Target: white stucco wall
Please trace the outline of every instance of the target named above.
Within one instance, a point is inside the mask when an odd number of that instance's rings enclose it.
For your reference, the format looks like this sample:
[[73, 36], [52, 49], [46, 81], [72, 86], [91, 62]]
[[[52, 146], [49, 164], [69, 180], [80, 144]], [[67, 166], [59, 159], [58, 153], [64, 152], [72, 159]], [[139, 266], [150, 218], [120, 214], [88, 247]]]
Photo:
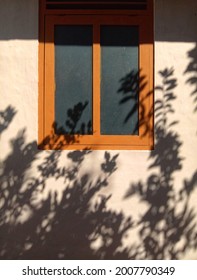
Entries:
[[[158, 163], [155, 168], [149, 166], [155, 161], [150, 156], [150, 151], [110, 151], [110, 159], [118, 153], [116, 169], [108, 179], [108, 185], [97, 192], [92, 197], [92, 204], [88, 203], [86, 211], [90, 214], [91, 205], [110, 195], [110, 199], [106, 201], [106, 206], [100, 214], [106, 211], [116, 213], [117, 225], [119, 217], [125, 226], [123, 217], [132, 217], [133, 223], [121, 238], [132, 258], [173, 258], [171, 252], [176, 252], [174, 258], [187, 259], [196, 259], [195, 242], [197, 211], [196, 169], [197, 165], [197, 132], [196, 92], [192, 95], [196, 88], [196, 68], [192, 71], [186, 72], [189, 64], [193, 61], [196, 67], [197, 2], [193, 0], [179, 0], [173, 1], [155, 0], [155, 101], [163, 98], [161, 93], [162, 79], [159, 73], [165, 69], [175, 69], [170, 79], [176, 79], [177, 86], [165, 92], [172, 92], [176, 98], [169, 101], [175, 113], [167, 113], [168, 122], [179, 121], [168, 130], [178, 134], [181, 145], [177, 152], [179, 157], [181, 166], [170, 173], [170, 180], [166, 191], [168, 198], [160, 197], [158, 188], [162, 188], [162, 180], [156, 185], [147, 183], [153, 174], [164, 176]], [[61, 202], [64, 196], [64, 191], [67, 187], [72, 188], [75, 182], [73, 178], [65, 178], [70, 169], [79, 181], [84, 174], [89, 174], [89, 188], [85, 193], [95, 186], [98, 177], [106, 177], [107, 173], [101, 175], [101, 167], [106, 151], [94, 151], [86, 155], [80, 164], [71, 159], [70, 152], [38, 151], [36, 145], [38, 130], [38, 4], [36, 0], [0, 0], [0, 111], [3, 112], [9, 106], [13, 107], [16, 112], [12, 120], [0, 136], [1, 184], [2, 199], [0, 204], [2, 216], [1, 220], [3, 248], [0, 253], [1, 258], [36, 258], [39, 250], [41, 257], [50, 258], [50, 250], [54, 254], [55, 240], [44, 245], [39, 236], [41, 229], [44, 231], [43, 236], [53, 231], [54, 224], [53, 217], [59, 218], [60, 224], [64, 215]], [[104, 242], [101, 233], [90, 232], [86, 233], [85, 217], [82, 226], [84, 234], [88, 236], [91, 250], [98, 250]], [[118, 239], [117, 232], [121, 233], [121, 226], [115, 229], [112, 213], [108, 222], [114, 235], [110, 238], [115, 245]], [[156, 153], [161, 157], [173, 142], [169, 142], [164, 139], [164, 143], [156, 149]], [[56, 166], [49, 167], [55, 163], [60, 168], [67, 168], [64, 176], [53, 174], [52, 170], [57, 170]], [[110, 259], [111, 245], [106, 243], [106, 249], [98, 256]], [[45, 167], [46, 162], [47, 177], [42, 174], [44, 182], [35, 183], [36, 179], [40, 180], [41, 176], [37, 168]], [[137, 184], [137, 189], [132, 196], [125, 197], [131, 186]], [[14, 244], [13, 239], [17, 236], [15, 243], [21, 246], [15, 255], [11, 249]], [[39, 239], [40, 249], [31, 250], [35, 239]], [[179, 237], [174, 242], [170, 238], [170, 233], [174, 232], [174, 237], [176, 229]], [[146, 243], [148, 236], [154, 237], [158, 244]], [[54, 257], [65, 258], [70, 253], [58, 252]], [[115, 254], [122, 249], [120, 242], [113, 254], [114, 258], [120, 258]], [[185, 185], [189, 187], [183, 193], [182, 200], [179, 193]], [[52, 204], [40, 212], [46, 200]], [[174, 212], [171, 222], [164, 225], [166, 219]], [[63, 222], [66, 231], [69, 227], [70, 223]], [[164, 216], [159, 218], [157, 213], [161, 210]], [[154, 218], [158, 225], [151, 227], [151, 219], [154, 225]], [[189, 58], [187, 53], [191, 51], [194, 58]], [[90, 241], [91, 234], [96, 236], [94, 241]], [[30, 233], [36, 228], [34, 238]], [[96, 217], [95, 222], [105, 219]], [[24, 227], [24, 236], [19, 234]], [[9, 229], [9, 239], [6, 234], [6, 229]], [[174, 157], [178, 157], [172, 153], [171, 165]], [[173, 189], [176, 197], [171, 197]], [[86, 248], [82, 241], [82, 246], [86, 252]], [[1, 125], [3, 122], [3, 115], [1, 115]], [[148, 249], [145, 245], [154, 247]], [[160, 253], [154, 248], [160, 248]], [[61, 218], [57, 215], [61, 211]], [[35, 228], [31, 230], [32, 223]], [[157, 235], [156, 228], [160, 231]], [[145, 229], [142, 234], [141, 228]], [[79, 192], [79, 196], [84, 194]], [[164, 206], [166, 212], [162, 210]]]

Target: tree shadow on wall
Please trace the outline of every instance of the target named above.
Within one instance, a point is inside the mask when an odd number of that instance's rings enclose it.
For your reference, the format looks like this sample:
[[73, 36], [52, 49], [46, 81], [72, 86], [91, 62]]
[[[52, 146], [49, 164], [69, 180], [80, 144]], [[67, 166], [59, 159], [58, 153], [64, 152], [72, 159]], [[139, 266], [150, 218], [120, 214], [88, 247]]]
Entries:
[[195, 214], [194, 209], [190, 206], [189, 199], [194, 189], [197, 185], [197, 171], [192, 175], [190, 180], [184, 181], [178, 192], [174, 187], [175, 183], [174, 178], [175, 173], [182, 169], [183, 159], [180, 154], [180, 148], [182, 143], [175, 127], [178, 121], [174, 120], [170, 121], [170, 115], [174, 114], [173, 102], [176, 98], [174, 91], [177, 85], [177, 81], [174, 77], [174, 69], [166, 69], [159, 72], [162, 78], [162, 85], [156, 88], [160, 97], [155, 103], [155, 126], [156, 140], [155, 149], [150, 152], [149, 160], [151, 161], [149, 168], [152, 171], [145, 184], [141, 181], [132, 184], [124, 198], [130, 198], [135, 195], [147, 206], [147, 210], [139, 219], [137, 226], [140, 241], [138, 245], [133, 245], [130, 252], [130, 257], [134, 259], [180, 259], [183, 254], [190, 249], [197, 249], [197, 232], [195, 220]]
[[[175, 173], [181, 171], [184, 159], [181, 157], [180, 150], [183, 144], [176, 130], [177, 120], [173, 118], [174, 112], [173, 102], [176, 98], [174, 91], [177, 85], [173, 69], [165, 69], [159, 73], [162, 78], [162, 85], [155, 88], [160, 96], [155, 105], [155, 129], [156, 137], [155, 150], [150, 152], [149, 161], [149, 168], [150, 174], [145, 183], [141, 181], [132, 184], [125, 196], [126, 199], [136, 196], [147, 206], [147, 210], [143, 213], [136, 225], [130, 217], [126, 217], [123, 212], [110, 209], [109, 204], [111, 196], [101, 194], [102, 190], [108, 187], [111, 177], [117, 169], [118, 154], [112, 155], [108, 152], [104, 152], [104, 159], [100, 166], [100, 172], [96, 178], [89, 172], [82, 171], [83, 165], [92, 152], [88, 150], [70, 152], [65, 155], [58, 151], [39, 151], [35, 142], [26, 143], [25, 130], [21, 130], [15, 138], [10, 141], [11, 150], [7, 157], [0, 163], [0, 259], [179, 259], [190, 249], [197, 249], [197, 235], [194, 210], [190, 203], [190, 198], [197, 184], [197, 171], [189, 179], [185, 179], [179, 189], [175, 189]], [[11, 106], [4, 111], [0, 113], [1, 132], [8, 128], [16, 112]], [[131, 229], [138, 230], [139, 242], [135, 244], [131, 239], [131, 245], [125, 247], [124, 240]], [[52, 146], [57, 143], [56, 147], [61, 149], [61, 142], [55, 134], [46, 139]], [[125, 85], [121, 89], [129, 99], [130, 92]], [[132, 111], [127, 114], [128, 120], [132, 115]], [[151, 112], [147, 112], [146, 117], [150, 116]], [[141, 84], [145, 84], [145, 76]], [[127, 82], [130, 77], [121, 82]], [[36, 177], [30, 175], [36, 173]]]
[[[108, 187], [109, 179], [117, 169], [117, 164], [118, 154], [112, 156], [107, 152], [104, 153], [104, 158], [100, 168], [100, 173], [97, 178], [93, 178], [90, 172], [81, 173], [81, 169], [86, 157], [90, 155], [91, 151], [86, 150], [69, 152], [65, 159], [67, 166], [60, 167], [60, 162], [61, 152], [57, 151], [51, 151], [45, 152], [45, 158], [41, 160], [41, 151], [38, 150], [35, 142], [26, 143], [25, 130], [21, 130], [18, 134], [16, 138], [10, 141], [11, 153], [1, 162], [0, 171], [0, 257], [2, 259], [129, 259], [129, 251], [123, 244], [123, 239], [126, 233], [132, 226], [131, 218], [124, 217], [124, 213], [109, 209], [108, 205], [111, 195], [107, 196], [99, 194], [100, 190]], [[37, 177], [31, 176], [32, 168], [37, 170]], [[2, 128], [7, 126], [6, 118], [2, 119]], [[52, 186], [49, 190], [48, 182], [53, 181]], [[2, 112], [1, 116], [6, 116], [6, 110], [4, 115]], [[63, 184], [65, 188], [59, 190]]]

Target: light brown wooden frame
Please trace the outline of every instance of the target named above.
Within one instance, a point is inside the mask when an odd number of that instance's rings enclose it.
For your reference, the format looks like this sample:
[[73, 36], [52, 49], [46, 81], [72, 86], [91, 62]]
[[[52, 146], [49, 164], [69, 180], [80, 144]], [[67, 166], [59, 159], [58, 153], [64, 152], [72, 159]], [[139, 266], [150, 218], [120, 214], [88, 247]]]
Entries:
[[[46, 149], [100, 149], [104, 150], [109, 149], [131, 149], [144, 150], [153, 148], [153, 117], [151, 114], [148, 120], [149, 130], [145, 133], [146, 128], [142, 119], [139, 128], [139, 135], [101, 135], [100, 132], [100, 47], [100, 25], [132, 25], [139, 26], [139, 69], [141, 69], [140, 75], [145, 76], [147, 81], [146, 85], [140, 93], [139, 98], [139, 104], [143, 101], [143, 109], [149, 114], [153, 106], [153, 32], [152, 28], [153, 24], [152, 17], [141, 15], [136, 17], [127, 15], [82, 15], [68, 15], [64, 16], [52, 15], [46, 15], [45, 20], [41, 22], [41, 34], [42, 42], [40, 42], [40, 54], [39, 69], [40, 73], [39, 96], [39, 143], [41, 148]], [[54, 25], [68, 25], [70, 24], [74, 25], [93, 25], [93, 114], [93, 135], [87, 135], [59, 136], [55, 134], [53, 127], [54, 119], [54, 96], [55, 92], [54, 69]], [[141, 110], [139, 105], [139, 116]]]

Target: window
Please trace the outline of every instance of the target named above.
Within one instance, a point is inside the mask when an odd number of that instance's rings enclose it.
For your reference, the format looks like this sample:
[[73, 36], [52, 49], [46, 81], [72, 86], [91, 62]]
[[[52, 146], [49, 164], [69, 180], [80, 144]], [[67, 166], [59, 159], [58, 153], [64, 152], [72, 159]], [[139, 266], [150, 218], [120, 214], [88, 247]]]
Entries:
[[46, 0], [40, 2], [40, 16], [39, 79], [39, 141], [42, 148], [51, 149], [151, 149], [153, 144], [153, 22], [152, 1], [148, 0], [112, 1], [59, 1]]

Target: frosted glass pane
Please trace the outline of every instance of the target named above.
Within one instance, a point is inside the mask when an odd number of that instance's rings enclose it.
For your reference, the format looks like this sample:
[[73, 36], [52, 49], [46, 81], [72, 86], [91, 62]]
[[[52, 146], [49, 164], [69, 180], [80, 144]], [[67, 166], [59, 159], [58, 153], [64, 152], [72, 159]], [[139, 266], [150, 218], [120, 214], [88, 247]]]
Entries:
[[139, 51], [138, 26], [101, 26], [101, 134], [108, 135], [133, 135], [138, 134], [138, 74], [139, 69], [138, 64]]
[[57, 25], [55, 28], [55, 82], [56, 86], [55, 99], [55, 111], [56, 133], [61, 134], [92, 134], [92, 51], [93, 35], [92, 26], [62, 25]]

